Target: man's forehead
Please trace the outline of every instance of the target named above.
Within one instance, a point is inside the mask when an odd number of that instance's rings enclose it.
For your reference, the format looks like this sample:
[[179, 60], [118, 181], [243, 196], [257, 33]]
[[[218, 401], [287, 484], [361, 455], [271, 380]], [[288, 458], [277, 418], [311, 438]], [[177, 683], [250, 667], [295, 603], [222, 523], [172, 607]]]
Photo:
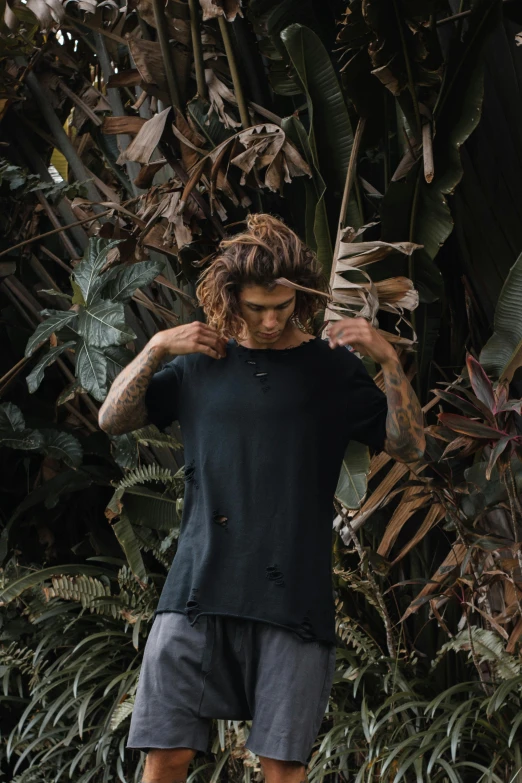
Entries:
[[295, 295], [293, 291], [287, 287], [277, 284], [274, 288], [269, 289], [261, 285], [248, 284], [243, 286], [240, 292], [240, 300], [255, 304], [281, 304], [294, 299]]

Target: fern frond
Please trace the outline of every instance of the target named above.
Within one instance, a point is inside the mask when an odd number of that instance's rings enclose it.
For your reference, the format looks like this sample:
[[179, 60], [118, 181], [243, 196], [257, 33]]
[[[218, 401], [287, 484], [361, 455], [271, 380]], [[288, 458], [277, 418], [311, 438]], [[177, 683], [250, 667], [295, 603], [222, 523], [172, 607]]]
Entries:
[[474, 652], [480, 662], [487, 662], [491, 664], [498, 678], [503, 680], [507, 680], [522, 674], [522, 665], [516, 657], [506, 652], [502, 639], [495, 632], [473, 626], [464, 629], [442, 646], [432, 664], [432, 669], [439, 663], [448, 651], [469, 651], [469, 657], [472, 657], [470, 638], [474, 648]]
[[153, 425], [149, 425], [133, 432], [132, 435], [138, 443], [148, 446], [150, 445], [162, 448], [169, 447], [173, 449], [178, 450], [182, 448], [182, 444], [175, 438], [165, 433], [161, 432]]
[[37, 670], [34, 666], [34, 650], [26, 647], [18, 647], [14, 640], [7, 648], [0, 648], [0, 665], [6, 669], [16, 669], [25, 674], [35, 675]]
[[156, 464], [139, 467], [129, 472], [119, 483], [117, 488], [126, 489], [141, 484], [149, 482], [159, 482], [168, 485], [174, 485], [175, 478], [171, 471]]
[[130, 696], [118, 705], [114, 711], [110, 723], [110, 729], [114, 732], [119, 727], [121, 723], [131, 715], [133, 710], [135, 700], [135, 696]]
[[95, 603], [100, 599], [111, 596], [110, 586], [104, 583], [99, 579], [83, 575], [77, 576], [58, 576], [52, 578], [52, 587], [48, 588], [44, 588], [46, 594], [51, 598], [60, 598], [63, 600], [79, 602], [83, 608], [88, 609], [92, 612], [101, 613]]

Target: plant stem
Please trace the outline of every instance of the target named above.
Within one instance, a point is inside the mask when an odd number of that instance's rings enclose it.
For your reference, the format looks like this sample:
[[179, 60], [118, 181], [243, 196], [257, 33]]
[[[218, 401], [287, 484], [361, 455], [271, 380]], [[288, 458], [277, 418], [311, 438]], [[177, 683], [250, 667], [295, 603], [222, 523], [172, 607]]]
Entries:
[[330, 278], [330, 285], [332, 286], [336, 271], [337, 257], [339, 249], [341, 234], [344, 225], [345, 217], [355, 177], [357, 160], [366, 121], [366, 117], [360, 117], [358, 121], [346, 176], [344, 189], [339, 218], [331, 273]]
[[[107, 50], [104, 38], [98, 31], [94, 36], [96, 44], [97, 55], [101, 66], [104, 81], [106, 86], [108, 84], [110, 77], [113, 73], [113, 68]], [[125, 167], [127, 172], [128, 180], [125, 184], [130, 196], [136, 196], [141, 192], [134, 184], [133, 180], [138, 176], [141, 167], [136, 161], [125, 161]], [[119, 117], [125, 116], [124, 106], [118, 88], [106, 88], [106, 91], [113, 115]], [[131, 137], [127, 134], [117, 134], [117, 141], [120, 152], [125, 151], [131, 142]]]
[[236, 62], [226, 21], [224, 16], [219, 16], [218, 21], [221, 33], [232, 80], [239, 111], [241, 122], [244, 130], [251, 125], [246, 101], [242, 89]]
[[395, 659], [397, 653], [393, 635], [392, 624], [384, 599], [372, 572], [363, 549], [351, 525], [348, 515], [345, 510], [340, 504], [336, 504], [338, 512], [342, 518], [347, 532], [359, 556], [361, 564], [366, 561], [367, 565], [367, 578], [371, 585], [375, 595], [385, 627], [388, 651], [391, 658]]
[[204, 100], [208, 100], [208, 93], [205, 78], [205, 69], [201, 41], [201, 35], [199, 15], [199, 3], [195, 0], [189, 0], [189, 5], [191, 28], [192, 44], [197, 87], [197, 92], [200, 98]]
[[417, 143], [419, 143], [421, 139], [421, 120], [417, 98], [415, 90], [415, 85], [413, 79], [413, 75], [408, 51], [404, 34], [403, 19], [398, 10], [397, 4], [397, 0], [392, 0], [394, 8], [398, 30], [401, 40], [407, 75], [408, 83], [408, 87], [412, 100], [417, 128]]
[[32, 243], [33, 242], [69, 229], [86, 223], [95, 221], [110, 214], [113, 210], [107, 210], [94, 216], [88, 217], [71, 224], [57, 228], [47, 232], [35, 236], [10, 247], [5, 250], [0, 252], [0, 257], [12, 252], [14, 250]]
[[172, 59], [170, 49], [168, 29], [164, 6], [161, 0], [152, 0], [154, 15], [160, 47], [166, 75], [169, 95], [172, 107], [180, 108], [180, 98]]
[[[88, 197], [93, 202], [101, 201], [102, 197], [91, 181], [83, 164], [52, 106], [52, 101], [40, 84], [34, 72], [29, 72], [26, 77], [26, 82], [55, 140], [56, 146], [66, 158], [78, 182], [84, 182]], [[16, 57], [15, 61], [20, 65], [26, 65], [24, 58]], [[95, 210], [101, 211], [99, 207], [94, 207]]]

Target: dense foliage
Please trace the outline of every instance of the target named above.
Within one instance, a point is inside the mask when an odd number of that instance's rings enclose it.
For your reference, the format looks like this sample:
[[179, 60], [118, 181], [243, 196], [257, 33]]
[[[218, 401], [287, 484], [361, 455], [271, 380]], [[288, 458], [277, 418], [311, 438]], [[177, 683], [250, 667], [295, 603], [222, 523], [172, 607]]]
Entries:
[[[465, 187], [480, 165], [485, 189], [488, 171], [472, 141], [500, 108], [517, 103], [508, 91], [488, 92], [488, 73], [500, 62], [522, 78], [519, 11], [497, 0], [357, 0], [319, 4], [294, 0], [228, 0], [115, 2], [32, 0], [6, 3], [0, 45], [1, 220], [0, 263], [0, 441], [2, 450], [0, 668], [3, 678], [0, 772], [17, 783], [139, 781], [142, 759], [124, 748], [141, 658], [152, 615], [176, 546], [184, 487], [182, 444], [176, 425], [166, 435], [151, 427], [111, 438], [97, 428], [97, 411], [117, 373], [157, 330], [200, 317], [193, 286], [221, 237], [240, 228], [247, 211], [271, 211], [283, 217], [313, 248], [330, 276], [334, 296], [326, 315], [361, 314], [377, 323], [396, 346], [425, 406], [428, 443], [425, 461], [408, 467], [354, 445], [347, 450], [332, 512], [338, 643], [337, 677], [310, 769], [311, 780], [333, 775], [345, 781], [513, 781], [522, 773], [521, 548], [522, 428], [519, 378], [522, 352], [522, 238], [504, 190], [488, 232], [501, 251], [493, 269], [469, 238], [469, 220], [478, 226], [483, 214]], [[198, 756], [190, 780], [250, 780], [259, 775], [258, 760], [243, 748], [249, 723], [216, 721], [211, 756]], [[499, 148], [494, 177], [511, 175]], [[522, 122], [513, 109], [509, 120], [522, 139]], [[520, 168], [518, 152], [509, 161], [515, 172]]]

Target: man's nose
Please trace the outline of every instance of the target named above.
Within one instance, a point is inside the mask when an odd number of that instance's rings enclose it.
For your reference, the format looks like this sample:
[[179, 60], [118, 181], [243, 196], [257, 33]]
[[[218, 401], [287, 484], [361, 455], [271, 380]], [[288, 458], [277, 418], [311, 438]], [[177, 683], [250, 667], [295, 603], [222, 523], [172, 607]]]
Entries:
[[268, 329], [272, 327], [277, 325], [277, 316], [275, 311], [271, 311], [265, 312], [263, 319], [263, 326]]

